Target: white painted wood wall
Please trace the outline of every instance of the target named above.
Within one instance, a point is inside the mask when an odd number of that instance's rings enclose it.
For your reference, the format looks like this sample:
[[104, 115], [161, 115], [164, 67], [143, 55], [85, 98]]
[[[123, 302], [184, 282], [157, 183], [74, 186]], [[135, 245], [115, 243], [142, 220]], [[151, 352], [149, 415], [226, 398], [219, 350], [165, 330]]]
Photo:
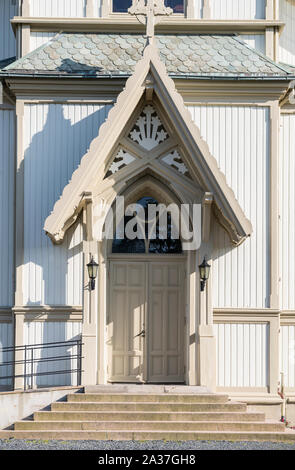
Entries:
[[284, 373], [284, 383], [287, 388], [295, 388], [295, 325], [282, 325], [281, 328], [280, 339], [281, 367], [280, 371]]
[[265, 18], [265, 0], [210, 0], [211, 10], [211, 18], [214, 19], [261, 19]]
[[194, 16], [196, 19], [200, 19], [203, 18], [203, 10], [204, 0], [194, 0]]
[[18, 6], [16, 1], [12, 3], [12, 0], [0, 0], [0, 60], [12, 57], [16, 55], [16, 42], [14, 34], [10, 23], [10, 19], [14, 17], [17, 13]]
[[226, 233], [218, 223], [213, 224], [213, 233], [215, 248], [213, 268], [213, 307], [263, 308], [268, 306], [269, 296], [269, 267], [268, 263], [269, 245], [269, 133], [269, 111], [267, 107], [249, 106], [227, 106], [195, 105], [189, 107], [194, 121], [200, 128], [202, 137], [207, 141], [211, 152], [217, 160], [219, 166], [226, 176], [227, 182], [233, 190], [247, 217], [251, 220], [253, 227], [253, 234], [239, 247], [233, 249]]
[[30, 0], [30, 15], [38, 17], [86, 17], [86, 0]]
[[15, 115], [14, 110], [8, 110], [0, 109], [0, 218], [1, 222], [0, 239], [0, 307], [13, 306], [13, 293], [14, 251], [14, 169], [15, 147]]
[[82, 156], [86, 153], [93, 138], [97, 136], [100, 125], [106, 117], [111, 105], [87, 104], [29, 104], [25, 106], [24, 146], [25, 150], [24, 163], [25, 192], [24, 203], [24, 264], [23, 287], [24, 305], [82, 305], [82, 236], [81, 227], [77, 224], [70, 229], [63, 244], [55, 247], [43, 231], [44, 222], [81, 160]]
[[6, 377], [4, 376], [12, 375], [12, 366], [1, 366], [1, 363], [7, 362], [12, 360], [12, 353], [8, 352], [2, 352], [1, 349], [12, 346], [13, 342], [13, 328], [12, 323], [0, 322], [0, 389], [12, 383], [9, 379], [5, 379], [1, 380], [1, 377]]
[[[71, 321], [67, 322], [55, 322], [47, 321], [37, 322], [24, 322], [24, 344], [28, 345], [49, 343], [56, 342], [61, 342], [80, 339], [82, 328], [81, 322], [75, 322]], [[77, 373], [67, 373], [65, 374], [58, 374], [45, 376], [35, 377], [34, 381], [34, 385], [40, 387], [49, 386], [72, 385], [77, 385]], [[34, 369], [34, 373], [39, 372], [44, 372], [68, 370], [77, 368], [77, 359], [66, 359], [47, 363], [45, 362], [36, 363]], [[69, 356], [72, 354], [77, 354], [77, 349], [75, 345], [70, 347], [58, 347], [50, 349], [43, 348], [41, 352], [34, 353], [34, 358], [41, 358], [61, 356]], [[27, 384], [30, 385], [30, 380], [28, 377]], [[32, 372], [29, 366], [28, 373]]]
[[217, 386], [222, 387], [261, 387], [266, 388], [269, 384], [269, 328], [268, 324], [234, 323], [219, 323], [215, 325], [217, 345]]
[[286, 25], [281, 34], [279, 42], [280, 46], [280, 55], [279, 60], [284, 63], [290, 64], [295, 66], [295, 0], [280, 0], [280, 13], [280, 20], [286, 23]]
[[295, 114], [285, 114], [281, 116], [280, 139], [280, 213], [280, 278], [281, 308], [286, 310], [290, 309], [295, 310], [295, 213], [295, 188], [294, 184], [295, 176], [295, 161], [294, 157], [295, 147]]
[[[211, 0], [211, 19], [261, 19], [265, 18], [265, 0]], [[50, 17], [86, 17], [86, 0], [30, 0], [30, 12], [31, 16]], [[195, 18], [203, 18], [203, 12], [204, 0], [194, 0], [194, 12]], [[101, 17], [101, 0], [94, 0], [94, 16]]]
[[31, 32], [30, 37], [30, 51], [32, 51], [40, 47], [46, 43], [58, 33], [54, 32]]
[[266, 50], [266, 46], [265, 35], [263, 34], [253, 34], [245, 35], [247, 34], [242, 34], [238, 36], [240, 39], [250, 46], [250, 47], [263, 54], [265, 54]]

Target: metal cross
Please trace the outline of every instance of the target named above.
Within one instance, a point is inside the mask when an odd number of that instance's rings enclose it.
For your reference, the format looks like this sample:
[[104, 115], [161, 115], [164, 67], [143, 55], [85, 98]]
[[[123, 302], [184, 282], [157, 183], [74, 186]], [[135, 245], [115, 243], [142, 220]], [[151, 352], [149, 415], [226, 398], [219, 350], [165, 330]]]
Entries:
[[169, 7], [165, 7], [164, 0], [132, 0], [132, 6], [127, 10], [131, 15], [135, 15], [139, 21], [146, 24], [146, 36], [150, 39], [154, 38], [155, 20], [155, 16], [167, 16], [172, 14], [173, 10]]

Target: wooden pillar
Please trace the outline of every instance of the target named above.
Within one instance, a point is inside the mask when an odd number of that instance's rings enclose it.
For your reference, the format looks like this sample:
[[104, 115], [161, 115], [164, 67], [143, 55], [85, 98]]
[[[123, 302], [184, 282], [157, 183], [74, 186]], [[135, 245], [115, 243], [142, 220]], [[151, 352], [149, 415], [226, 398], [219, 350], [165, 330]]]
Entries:
[[111, 3], [109, 3], [113, 0], [102, 0], [101, 5], [101, 16], [104, 17], [108, 17], [110, 15], [111, 11]]
[[271, 20], [275, 19], [275, 9], [274, 0], [266, 0], [265, 17], [265, 19]]
[[25, 24], [21, 26], [21, 57], [25, 56], [26, 55], [30, 52], [30, 25]]
[[187, 262], [187, 273], [186, 277], [188, 289], [187, 298], [187, 302], [189, 315], [187, 329], [188, 364], [188, 372], [187, 377], [188, 381], [188, 385], [198, 385], [198, 360], [197, 362], [198, 348], [197, 346], [198, 336], [197, 332], [198, 328], [198, 323], [197, 293], [198, 285], [197, 280], [196, 265], [197, 255], [196, 251], [189, 251]]
[[[198, 332], [199, 346], [198, 350], [199, 370], [199, 385], [206, 387], [212, 392], [216, 391], [216, 340], [214, 332], [213, 319], [212, 296], [212, 265], [213, 261], [212, 256], [212, 245], [211, 241], [207, 242], [203, 242], [198, 254], [198, 262], [196, 268], [198, 274], [197, 289], [199, 293], [199, 321]], [[200, 290], [200, 283], [199, 270], [198, 266], [202, 263], [205, 255], [206, 259], [211, 266], [210, 275], [203, 292]]]
[[274, 60], [275, 56], [275, 39], [274, 32], [275, 28], [273, 27], [267, 27], [265, 33], [266, 53], [267, 56], [272, 60]]
[[25, 17], [29, 17], [30, 15], [30, 0], [22, 0], [21, 12], [21, 16]]
[[106, 254], [107, 246], [107, 240], [97, 242], [98, 244], [99, 275], [98, 294], [98, 311], [97, 334], [98, 341], [97, 360], [98, 364], [97, 379], [97, 383], [102, 384], [107, 383], [107, 370], [108, 364], [107, 364], [106, 341], [106, 337], [105, 335], [107, 322], [106, 321], [106, 292], [107, 280], [109, 275], [108, 271]]
[[99, 279], [96, 279], [95, 285], [95, 289], [91, 290], [88, 274], [87, 265], [93, 256], [96, 262], [98, 262], [97, 251], [97, 242], [83, 242], [84, 265], [83, 288], [83, 312], [82, 335], [82, 385], [96, 385], [97, 367], [97, 363], [96, 359], [97, 355], [97, 334], [96, 330], [97, 320], [97, 296]]
[[187, 0], [186, 11], [186, 17], [189, 18], [193, 19], [195, 17], [194, 0]]
[[[24, 102], [17, 99], [16, 106], [16, 166], [15, 189], [15, 267], [15, 278], [14, 321], [14, 346], [24, 346], [24, 336], [23, 332], [24, 324], [24, 315], [18, 312], [18, 308], [23, 307], [23, 275], [24, 253], [24, 147], [23, 143], [24, 129]], [[24, 383], [24, 378], [15, 379], [14, 386], [15, 389], [23, 389]], [[15, 366], [15, 375], [22, 375], [24, 370], [23, 364], [19, 364]], [[15, 360], [20, 361], [24, 359], [24, 353], [22, 351], [15, 354]]]
[[203, 7], [203, 19], [210, 19], [211, 17], [211, 4], [210, 6], [211, 0], [204, 0]]
[[280, 354], [279, 342], [280, 322], [280, 315], [276, 315], [271, 319], [269, 328], [270, 328], [269, 336], [270, 340], [269, 349], [269, 393], [273, 395], [277, 395], [278, 384], [280, 377], [280, 360], [279, 362]]
[[95, 16], [94, 11], [94, 1], [99, 1], [97, 0], [86, 0], [86, 17], [93, 17]]
[[269, 178], [270, 192], [270, 245], [271, 252], [270, 257], [270, 308], [279, 309], [280, 305], [279, 296], [279, 282], [280, 278], [279, 269], [279, 132], [280, 110], [278, 102], [273, 102], [270, 108], [270, 174]]

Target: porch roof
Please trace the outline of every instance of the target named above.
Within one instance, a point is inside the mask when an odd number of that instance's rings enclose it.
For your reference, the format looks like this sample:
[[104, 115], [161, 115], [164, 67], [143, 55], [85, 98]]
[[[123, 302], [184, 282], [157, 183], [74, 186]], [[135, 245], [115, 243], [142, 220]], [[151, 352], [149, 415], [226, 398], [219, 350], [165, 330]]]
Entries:
[[[225, 176], [219, 168], [216, 160], [210, 152], [208, 145], [202, 138], [199, 129], [195, 124], [180, 94], [176, 91], [174, 82], [168, 75], [165, 65], [160, 59], [157, 48], [153, 45], [148, 45], [145, 49], [143, 57], [136, 65], [134, 73], [128, 78], [124, 90], [120, 93], [116, 102], [110, 111], [106, 120], [101, 126], [97, 136], [92, 142], [87, 153], [83, 157], [78, 168], [74, 172], [70, 182], [66, 185], [60, 198], [55, 204], [52, 212], [45, 221], [44, 230], [54, 243], [61, 243], [68, 228], [74, 223], [85, 204], [91, 203], [99, 196], [106, 172], [106, 165], [133, 114], [140, 103], [144, 99], [150, 103], [156, 100], [165, 112], [167, 117], [170, 121], [172, 133], [178, 138], [178, 143], [185, 152], [187, 160], [195, 182], [201, 187], [204, 192], [212, 195], [213, 209], [217, 218], [229, 234], [233, 244], [238, 245], [244, 241], [252, 232], [252, 226], [236, 198], [233, 191], [227, 183]], [[111, 205], [121, 190], [111, 178], [109, 190], [100, 202], [106, 203]], [[179, 201], [192, 203], [194, 199], [180, 196], [181, 190], [176, 183], [173, 190], [179, 193]], [[134, 178], [135, 173], [131, 173], [129, 177], [125, 174], [123, 185]], [[165, 173], [164, 178], [168, 185], [172, 184]], [[150, 169], [150, 165], [146, 164], [146, 169]], [[161, 172], [157, 166], [157, 173]]]
[[[27, 76], [34, 75], [98, 77], [117, 76], [130, 76], [134, 71], [135, 65], [142, 57], [146, 41], [145, 35], [139, 34], [107, 34], [69, 33], [63, 32], [58, 34], [42, 46], [2, 69], [1, 75], [17, 75]], [[208, 77], [258, 79], [287, 79], [295, 73], [284, 65], [275, 63], [265, 56], [250, 47], [235, 35], [205, 34], [186, 35], [181, 34], [156, 35], [155, 44], [158, 48], [161, 59], [165, 65], [168, 73], [171, 77], [188, 78]]]

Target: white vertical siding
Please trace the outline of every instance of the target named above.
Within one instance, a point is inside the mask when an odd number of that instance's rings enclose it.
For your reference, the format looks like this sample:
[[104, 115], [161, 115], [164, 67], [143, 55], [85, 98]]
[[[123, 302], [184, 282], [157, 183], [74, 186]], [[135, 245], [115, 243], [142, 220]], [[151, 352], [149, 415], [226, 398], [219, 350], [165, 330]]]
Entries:
[[263, 34], [252, 34], [250, 35], [243, 34], [239, 35], [240, 39], [250, 46], [250, 47], [263, 54], [265, 54], [266, 50], [265, 41], [265, 35]]
[[194, 17], [197, 19], [201, 19], [203, 16], [203, 8], [204, 0], [194, 0]]
[[295, 187], [294, 183], [295, 177], [295, 161], [294, 157], [295, 145], [295, 114], [285, 115], [281, 115], [280, 140], [280, 214], [280, 275], [281, 281], [280, 285], [281, 297], [281, 309], [295, 309], [295, 265], [294, 261], [295, 257]]
[[30, 15], [37, 17], [85, 17], [86, 0], [30, 0]]
[[295, 325], [282, 325], [281, 328], [280, 340], [281, 362], [281, 368], [280, 372], [284, 372], [284, 383], [286, 387], [293, 388], [295, 387]]
[[51, 38], [55, 36], [57, 34], [54, 32], [31, 32], [30, 37], [30, 51], [32, 51], [43, 45], [48, 42]]
[[94, 16], [99, 17], [101, 17], [101, 6], [102, 0], [94, 0]]
[[295, 66], [295, 0], [280, 0], [280, 20], [286, 23], [285, 27], [281, 33], [279, 42], [280, 48], [280, 61]]
[[0, 110], [0, 218], [1, 222], [0, 237], [0, 306], [9, 306], [13, 305], [13, 269], [14, 247], [14, 174], [15, 148], [15, 114], [13, 110]]
[[16, 52], [16, 42], [14, 34], [10, 23], [10, 19], [14, 17], [17, 13], [17, 2], [13, 2], [10, 0], [0, 0], [0, 60], [11, 57], [15, 56]]
[[265, 18], [265, 0], [211, 0], [211, 17], [214, 19], [261, 19]]
[[24, 203], [24, 265], [23, 286], [24, 304], [35, 305], [82, 305], [82, 230], [80, 225], [73, 226], [68, 232], [63, 243], [58, 246], [54, 246], [43, 230], [45, 220], [52, 210], [55, 203], [62, 193], [63, 189], [70, 179], [73, 172], [79, 164], [82, 157], [87, 151], [93, 138], [97, 136], [100, 125], [105, 119], [109, 110], [110, 105], [72, 104], [30, 104], [25, 106], [24, 167], [25, 190]]
[[[44, 322], [24, 322], [24, 344], [28, 345], [49, 343], [56, 342], [61, 342], [80, 339], [82, 328], [81, 322]], [[70, 373], [47, 375], [34, 378], [34, 385], [41, 386], [77, 385], [77, 373]], [[34, 373], [69, 370], [77, 368], [77, 359], [62, 359], [64, 360], [53, 361], [48, 363], [44, 362], [35, 363], [34, 369]], [[64, 347], [56, 347], [52, 349], [45, 348], [34, 352], [34, 358], [43, 359], [47, 357], [66, 356], [73, 354], [77, 354], [77, 347], [75, 345]], [[28, 377], [27, 384], [31, 385]], [[28, 367], [28, 374], [32, 370]]]
[[1, 379], [1, 378], [12, 374], [12, 366], [1, 366], [2, 363], [6, 362], [11, 361], [13, 356], [11, 352], [3, 352], [1, 348], [6, 348], [13, 345], [13, 327], [12, 323], [5, 323], [0, 322], [0, 390], [11, 384], [11, 381], [8, 379]]
[[269, 298], [269, 268], [268, 264], [269, 254], [269, 146], [269, 109], [264, 107], [222, 106], [203, 106], [189, 106], [194, 121], [201, 129], [201, 134], [208, 144], [211, 152], [217, 160], [219, 167], [226, 176], [227, 182], [233, 190], [241, 206], [252, 223], [253, 233], [241, 246], [233, 249], [226, 232], [218, 223], [212, 224], [215, 250], [213, 268], [213, 297], [214, 307], [242, 307], [263, 308], [268, 306]]
[[269, 367], [269, 328], [268, 324], [232, 323], [221, 323], [215, 325], [217, 344], [217, 385], [220, 387], [267, 387], [269, 383], [268, 371]]

